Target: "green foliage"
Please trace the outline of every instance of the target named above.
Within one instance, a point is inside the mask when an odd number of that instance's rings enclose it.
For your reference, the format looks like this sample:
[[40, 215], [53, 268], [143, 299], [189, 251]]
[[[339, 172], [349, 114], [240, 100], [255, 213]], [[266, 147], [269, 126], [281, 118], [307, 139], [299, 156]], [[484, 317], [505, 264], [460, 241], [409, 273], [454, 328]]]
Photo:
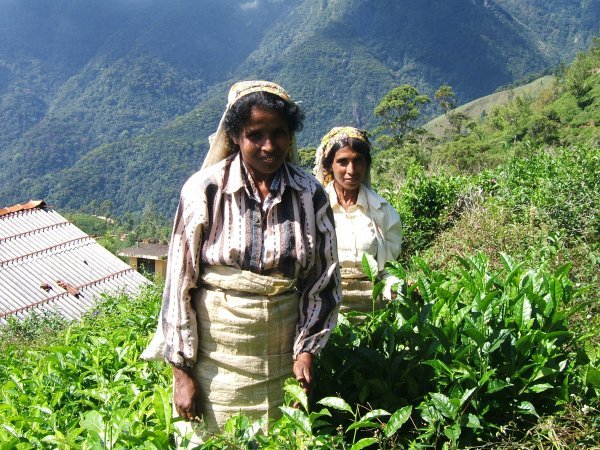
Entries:
[[0, 354], [0, 389], [3, 406], [0, 410], [0, 436], [1, 448], [35, 449], [40, 448], [75, 449], [94, 448], [132, 448], [163, 449], [169, 446], [169, 434], [172, 430], [170, 396], [166, 390], [171, 379], [165, 365], [148, 364], [138, 358], [147, 341], [147, 337], [156, 324], [161, 289], [151, 286], [136, 299], [123, 296], [107, 298], [81, 324], [73, 323], [64, 331], [35, 344], [26, 335], [19, 343], [9, 344], [3, 343], [3, 350]]
[[308, 172], [312, 174], [315, 165], [315, 161], [316, 147], [307, 147], [299, 149], [299, 160], [300, 166]]
[[71, 222], [87, 234], [94, 236], [98, 236], [103, 235], [109, 231], [112, 226], [106, 217], [102, 218], [94, 215], [78, 212], [69, 212], [65, 214], [65, 218]]
[[521, 219], [531, 220], [527, 212], [534, 208], [538, 217], [534, 220], [547, 224], [553, 229], [573, 239], [581, 239], [591, 242], [598, 240], [600, 208], [597, 200], [600, 196], [600, 181], [597, 176], [600, 171], [600, 152], [598, 148], [586, 146], [578, 146], [569, 148], [559, 148], [552, 152], [543, 152], [535, 153], [526, 158], [516, 158], [494, 171], [484, 172], [480, 177], [480, 183], [488, 193], [493, 195], [495, 199], [513, 212], [516, 223]]
[[400, 260], [406, 261], [414, 254], [427, 248], [432, 243], [434, 239], [450, 222], [453, 209], [461, 191], [466, 189], [464, 178], [442, 175], [433, 176], [426, 174], [421, 168], [414, 168], [408, 175], [404, 183], [397, 192], [383, 192], [401, 217], [403, 228], [403, 245]]
[[[572, 301], [577, 294], [567, 276], [569, 266], [560, 267], [553, 274], [540, 269], [530, 269], [503, 254], [503, 270], [491, 270], [486, 256], [460, 259], [461, 267], [447, 272], [436, 272], [421, 260], [414, 261], [421, 268], [411, 281], [397, 262], [386, 265], [388, 272], [398, 278], [398, 297], [384, 309], [371, 314], [360, 325], [342, 321], [319, 360], [319, 389], [322, 393], [335, 392], [352, 406], [369, 404], [370, 408], [394, 411], [412, 405], [411, 426], [403, 428], [397, 439], [405, 445], [448, 445], [460, 448], [494, 440], [509, 424], [525, 427], [542, 415], [560, 413], [573, 395], [590, 400], [597, 398], [599, 386], [585, 375], [597, 369], [598, 358], [582, 345], [582, 339], [568, 330], [568, 318], [577, 311]], [[342, 426], [347, 426], [342, 414], [336, 416]]]
[[[266, 435], [259, 432], [258, 423], [252, 423], [243, 415], [233, 416], [225, 425], [223, 434], [210, 437], [202, 447], [207, 449], [256, 448], [277, 450], [282, 449], [296, 450], [313, 448], [344, 449], [348, 448], [357, 450], [374, 445], [381, 449], [394, 448], [397, 441], [397, 432], [409, 420], [412, 409], [409, 405], [391, 414], [387, 411], [380, 409], [365, 411], [360, 407], [352, 408], [343, 398], [330, 396], [322, 398], [314, 406], [314, 410], [309, 409], [308, 400], [305, 393], [296, 380], [288, 379], [284, 387], [286, 403], [282, 408], [283, 417], [274, 423]], [[331, 420], [337, 413], [349, 419], [345, 426], [332, 427]], [[372, 436], [368, 437], [361, 436], [366, 432]]]
[[371, 170], [372, 184], [381, 190], [394, 191], [397, 187], [401, 186], [412, 171], [417, 170], [427, 169], [430, 163], [431, 157], [431, 150], [428, 145], [423, 145], [413, 142], [408, 142], [399, 147], [390, 147], [376, 151], [374, 155]]
[[566, 89], [570, 92], [577, 98], [583, 100], [585, 96], [592, 88], [591, 77], [597, 70], [600, 65], [600, 37], [596, 37], [590, 50], [584, 53], [579, 53], [567, 72], [564, 80]]
[[[597, 146], [600, 142], [600, 134], [598, 130], [598, 120], [600, 108], [600, 78], [595, 70], [600, 64], [600, 44], [597, 38], [589, 52], [579, 54], [574, 63], [566, 70], [563, 80], [551, 89], [539, 93], [537, 99], [524, 96], [517, 96], [505, 105], [493, 108], [485, 118], [477, 123], [470, 124], [467, 130], [461, 127], [460, 132], [446, 133], [446, 141], [441, 141], [434, 149], [432, 156], [432, 165], [445, 167], [459, 173], [476, 173], [487, 168], [493, 168], [515, 156], [529, 156], [544, 147], [574, 145]], [[463, 125], [459, 122], [456, 126]]]
[[447, 85], [443, 85], [435, 92], [434, 97], [435, 101], [438, 103], [444, 112], [446, 114], [457, 106], [457, 102], [456, 95], [453, 90], [451, 86]]
[[[96, 237], [97, 242], [112, 253], [117, 254], [122, 248], [133, 246], [142, 241], [167, 244], [169, 240], [171, 226], [170, 222], [161, 214], [153, 203], [147, 204], [141, 214], [137, 213], [127, 213], [121, 216], [112, 217], [110, 202], [106, 201], [99, 205], [94, 201], [84, 207], [85, 212], [69, 212], [65, 214], [66, 218], [87, 233]], [[102, 217], [96, 214], [103, 214]]]
[[420, 93], [413, 85], [404, 84], [393, 89], [386, 94], [374, 110], [375, 117], [379, 118], [381, 125], [375, 131], [375, 133], [385, 133], [377, 139], [382, 143], [384, 147], [393, 146], [401, 146], [411, 135], [415, 129], [414, 123], [419, 117], [421, 108], [430, 102], [429, 97]]
[[[271, 424], [269, 432], [264, 435], [259, 424], [237, 415], [231, 418], [220, 435], [209, 436], [203, 448], [236, 448], [299, 449], [319, 447], [337, 449], [428, 447], [457, 448], [521, 436], [536, 421], [577, 407], [586, 414], [595, 410], [600, 386], [600, 353], [567, 327], [569, 318], [578, 311], [573, 301], [578, 294], [567, 277], [568, 264], [550, 272], [543, 268], [530, 268], [503, 254], [503, 270], [492, 270], [487, 259], [481, 255], [460, 260], [460, 268], [437, 272], [417, 258], [418, 272], [409, 275], [398, 263], [387, 263], [386, 270], [396, 278], [396, 299], [359, 322], [349, 322], [343, 317], [317, 362], [318, 400], [313, 405], [295, 379], [286, 383], [286, 402], [281, 419]], [[155, 326], [160, 304], [160, 286], [151, 286], [139, 298], [108, 297], [80, 324], [75, 323], [41, 343], [22, 335], [17, 343], [4, 343], [0, 357], [0, 383], [2, 399], [0, 439], [4, 448], [172, 448], [173, 421], [169, 390], [171, 379], [167, 365], [139, 361], [139, 356]], [[365, 260], [364, 265], [375, 281], [376, 265]], [[586, 442], [595, 440], [592, 431]]]
[[0, 341], [3, 347], [15, 342], [44, 340], [51, 335], [65, 328], [67, 324], [67, 320], [58, 313], [45, 311], [41, 313], [34, 311], [24, 319], [20, 320], [13, 317], [8, 317], [7, 322], [0, 330]]

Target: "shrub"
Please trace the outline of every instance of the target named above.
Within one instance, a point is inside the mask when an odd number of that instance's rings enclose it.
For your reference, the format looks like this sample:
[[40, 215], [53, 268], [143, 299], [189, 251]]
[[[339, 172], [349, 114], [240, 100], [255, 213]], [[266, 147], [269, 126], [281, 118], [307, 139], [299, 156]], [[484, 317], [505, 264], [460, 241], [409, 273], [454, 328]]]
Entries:
[[396, 210], [401, 217], [403, 229], [403, 245], [400, 260], [405, 261], [412, 255], [427, 248], [438, 234], [448, 225], [452, 211], [461, 190], [466, 190], [463, 178], [443, 175], [427, 176], [423, 170], [413, 168], [399, 192], [393, 194], [385, 193], [390, 203]]
[[[551, 273], [538, 269], [528, 269], [507, 255], [502, 255], [504, 269], [493, 272], [485, 255], [461, 259], [461, 267], [448, 273], [434, 271], [421, 260], [415, 260], [421, 270], [411, 284], [398, 263], [388, 263], [388, 271], [399, 278], [398, 298], [357, 325], [346, 321], [340, 324], [319, 360], [319, 387], [322, 392], [335, 392], [351, 405], [366, 405], [375, 410], [382, 408], [391, 412], [412, 405], [411, 420], [402, 427], [398, 438], [403, 445], [421, 445], [439, 447], [444, 444], [462, 448], [496, 440], [511, 423], [527, 430], [541, 415], [560, 413], [572, 394], [582, 398], [596, 398], [600, 387], [597, 368], [598, 358], [583, 347], [581, 338], [568, 331], [568, 317], [576, 312], [572, 302], [576, 294], [567, 276], [569, 266], [564, 266]], [[335, 417], [344, 425], [343, 416]], [[591, 359], [596, 366], [589, 365]]]
[[600, 181], [597, 175], [600, 171], [600, 149], [589, 146], [575, 146], [570, 148], [560, 148], [551, 153], [543, 151], [534, 152], [526, 158], [516, 158], [497, 170], [483, 173], [480, 178], [481, 185], [494, 190], [488, 192], [501, 204], [512, 211], [515, 222], [520, 223], [529, 219], [528, 211], [532, 208], [536, 208], [540, 220], [548, 223], [549, 227], [573, 239], [582, 238], [589, 241], [597, 240], [599, 227], [600, 207], [597, 201], [600, 196]]
[[105, 298], [103, 303], [81, 323], [73, 323], [66, 330], [55, 335], [48, 346], [36, 344], [23, 339], [17, 348], [23, 348], [21, 352], [6, 351], [0, 354], [0, 421], [0, 449], [56, 448], [61, 449], [94, 448], [133, 448], [160, 449], [168, 447], [171, 429], [171, 415], [170, 396], [165, 386], [169, 386], [170, 379], [165, 365], [147, 364], [138, 358], [146, 343], [149, 331], [156, 325], [160, 288], [150, 287], [140, 296], [134, 299], [123, 296]]

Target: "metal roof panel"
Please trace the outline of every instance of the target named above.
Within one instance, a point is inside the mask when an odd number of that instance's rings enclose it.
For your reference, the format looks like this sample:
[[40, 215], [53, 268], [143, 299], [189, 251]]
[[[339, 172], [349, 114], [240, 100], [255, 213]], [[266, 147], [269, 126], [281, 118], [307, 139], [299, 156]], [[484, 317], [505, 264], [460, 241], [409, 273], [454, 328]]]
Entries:
[[4, 323], [9, 315], [19, 318], [25, 317], [32, 311], [56, 311], [68, 319], [78, 318], [93, 306], [103, 293], [114, 295], [124, 292], [131, 294], [137, 293], [141, 287], [149, 281], [56, 212], [44, 207], [43, 205], [0, 215], [0, 323]]

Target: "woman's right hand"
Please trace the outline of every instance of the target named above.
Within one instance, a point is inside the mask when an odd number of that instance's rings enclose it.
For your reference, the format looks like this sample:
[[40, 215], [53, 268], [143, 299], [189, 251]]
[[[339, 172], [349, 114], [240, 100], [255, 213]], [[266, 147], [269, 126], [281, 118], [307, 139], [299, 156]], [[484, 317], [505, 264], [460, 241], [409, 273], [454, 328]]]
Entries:
[[199, 390], [198, 385], [191, 373], [191, 369], [187, 368], [183, 369], [173, 366], [174, 384], [174, 402], [175, 408], [179, 416], [190, 421], [199, 420], [199, 411], [198, 398]]

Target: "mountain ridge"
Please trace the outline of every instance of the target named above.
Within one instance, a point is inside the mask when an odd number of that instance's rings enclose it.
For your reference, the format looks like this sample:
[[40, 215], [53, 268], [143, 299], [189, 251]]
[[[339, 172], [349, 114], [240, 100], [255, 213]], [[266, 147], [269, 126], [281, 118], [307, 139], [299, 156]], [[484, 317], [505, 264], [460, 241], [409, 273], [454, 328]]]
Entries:
[[[113, 201], [115, 213], [144, 208], [144, 202], [159, 203], [161, 210], [171, 214], [182, 181], [198, 167], [224, 107], [228, 86], [239, 79], [264, 78], [279, 82], [304, 106], [307, 116], [305, 129], [299, 136], [300, 145], [316, 145], [321, 134], [334, 125], [352, 123], [369, 129], [376, 123], [372, 111], [384, 94], [398, 84], [411, 83], [430, 95], [440, 84], [451, 84], [461, 100], [466, 101], [492, 92], [495, 88], [559, 62], [555, 42], [562, 42], [561, 53], [572, 56], [595, 32], [584, 12], [598, 18], [600, 7], [580, 2], [571, 15], [564, 15], [564, 0], [553, 0], [542, 7], [544, 13], [556, 6], [555, 16], [576, 23], [587, 23], [578, 43], [563, 43], [577, 34], [572, 29], [549, 40], [543, 53], [531, 35], [540, 38], [541, 21], [531, 8], [535, 1], [473, 0], [450, 5], [440, 0], [429, 0], [415, 5], [407, 0], [305, 0], [296, 4], [274, 0], [223, 3], [215, 0], [172, 2], [110, 1], [100, 6], [84, 1], [60, 0], [51, 5], [34, 0], [31, 4], [41, 9], [24, 12], [17, 0], [0, 0], [0, 7], [17, 17], [38, 17], [27, 25], [14, 20], [23, 34], [41, 26], [49, 43], [38, 37], [28, 44], [24, 35], [9, 36], [9, 18], [0, 23], [0, 83], [0, 133], [0, 203], [12, 204], [35, 194], [63, 207], [76, 208], [94, 198]], [[145, 176], [135, 184], [148, 184], [142, 199], [128, 200], [125, 193], [113, 196], [109, 190], [128, 180], [119, 192], [138, 188], [129, 182], [127, 167], [138, 166]], [[59, 50], [69, 39], [75, 42], [62, 57]], [[87, 29], [77, 35], [79, 16]], [[154, 186], [153, 179], [161, 179], [163, 188]], [[170, 184], [168, 197], [160, 191]], [[534, 24], [531, 30], [516, 22]], [[115, 167], [108, 155], [120, 161]], [[43, 48], [50, 52], [43, 60]]]

